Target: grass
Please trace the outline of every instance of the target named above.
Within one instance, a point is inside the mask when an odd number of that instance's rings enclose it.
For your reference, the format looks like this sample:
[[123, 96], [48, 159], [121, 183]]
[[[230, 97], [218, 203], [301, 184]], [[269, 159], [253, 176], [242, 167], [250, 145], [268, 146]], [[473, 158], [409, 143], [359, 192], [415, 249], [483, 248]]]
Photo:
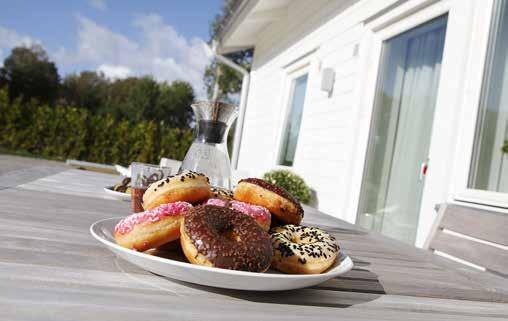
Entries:
[[2, 146], [0, 146], [0, 154], [12, 155], [17, 156], [28, 157], [32, 158], [50, 160], [61, 161], [65, 161], [65, 159], [54, 157], [45, 157], [41, 155], [31, 153], [27, 151], [23, 150], [14, 150], [6, 148]]

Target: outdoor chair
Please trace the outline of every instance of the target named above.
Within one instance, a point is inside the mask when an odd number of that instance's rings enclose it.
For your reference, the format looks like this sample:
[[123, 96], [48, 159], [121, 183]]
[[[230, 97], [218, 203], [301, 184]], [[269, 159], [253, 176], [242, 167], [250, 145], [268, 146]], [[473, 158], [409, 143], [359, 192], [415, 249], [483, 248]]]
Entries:
[[438, 205], [437, 210], [438, 214], [424, 247], [435, 253], [462, 263], [474, 266], [482, 270], [504, 276], [508, 276], [508, 214], [490, 211], [478, 208], [447, 203]]

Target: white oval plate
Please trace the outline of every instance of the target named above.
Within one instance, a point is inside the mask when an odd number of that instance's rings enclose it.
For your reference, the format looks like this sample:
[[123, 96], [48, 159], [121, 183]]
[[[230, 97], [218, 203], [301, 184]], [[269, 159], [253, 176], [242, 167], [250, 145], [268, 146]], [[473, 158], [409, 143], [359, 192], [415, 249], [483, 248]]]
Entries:
[[194, 265], [186, 262], [181, 253], [173, 252], [164, 252], [164, 257], [152, 255], [124, 248], [116, 244], [113, 235], [114, 227], [121, 218], [111, 218], [95, 222], [90, 228], [91, 234], [109, 249], [120, 257], [146, 270], [165, 277], [202, 285], [231, 289], [263, 291], [274, 291], [295, 289], [313, 286], [338, 276], [349, 271], [353, 268], [353, 261], [346, 255], [341, 253], [333, 266], [323, 274], [305, 275], [284, 274], [270, 270], [266, 273], [259, 273], [231, 270]]
[[131, 194], [115, 191], [113, 190], [109, 187], [104, 187], [104, 189], [105, 193], [117, 199], [121, 200], [130, 201], [131, 199]]

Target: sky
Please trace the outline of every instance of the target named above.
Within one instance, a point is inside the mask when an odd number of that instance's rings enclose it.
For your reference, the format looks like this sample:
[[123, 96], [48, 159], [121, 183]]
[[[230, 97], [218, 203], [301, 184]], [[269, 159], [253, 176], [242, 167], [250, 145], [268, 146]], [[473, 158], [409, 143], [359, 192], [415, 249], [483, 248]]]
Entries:
[[102, 71], [111, 80], [130, 76], [151, 75], [159, 81], [185, 80], [191, 83], [198, 97], [204, 98], [205, 94], [202, 78], [204, 70], [209, 61], [203, 48], [203, 43], [209, 40], [209, 23], [220, 10], [223, 0], [44, 0], [24, 0], [20, 1], [0, 0], [0, 66], [13, 47], [38, 43], [48, 52], [50, 59], [56, 63], [61, 76], [86, 70]]

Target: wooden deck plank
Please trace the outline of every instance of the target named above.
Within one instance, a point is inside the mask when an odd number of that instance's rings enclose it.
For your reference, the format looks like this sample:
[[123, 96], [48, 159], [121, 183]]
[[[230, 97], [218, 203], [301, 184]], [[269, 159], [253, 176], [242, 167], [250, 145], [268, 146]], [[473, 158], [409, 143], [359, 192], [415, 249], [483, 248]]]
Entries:
[[103, 187], [108, 187], [121, 182], [122, 177], [118, 175], [99, 173], [92, 173], [81, 170], [73, 169], [71, 170], [62, 171], [53, 175], [47, 176], [18, 186], [19, 188], [40, 191], [45, 191], [53, 193], [72, 195], [95, 198], [101, 198], [115, 200], [116, 199], [103, 191]]
[[28, 168], [19, 168], [3, 173], [0, 177], [0, 190], [3, 189], [19, 186], [21, 184], [45, 178], [49, 175], [53, 175], [60, 172], [65, 171], [67, 168], [63, 166], [40, 166]]
[[[502, 273], [508, 274], [508, 250], [505, 250], [481, 243], [462, 238], [456, 237], [439, 230], [431, 243], [430, 248], [439, 250], [448, 254], [465, 260], [483, 267], [487, 267], [492, 270]], [[508, 229], [503, 232], [508, 234]]]
[[508, 222], [508, 215], [501, 213], [490, 211], [477, 209], [469, 207], [450, 204], [446, 204], [446, 213], [440, 223], [440, 227], [491, 242], [508, 246]]
[[[460, 301], [392, 296], [381, 296], [370, 294], [337, 292], [309, 289], [279, 293], [269, 293], [230, 291], [225, 295], [212, 291], [207, 291], [194, 287], [192, 293], [175, 293], [135, 289], [111, 288], [92, 285], [74, 287], [41, 281], [19, 282], [7, 282], [0, 285], [6, 294], [2, 299], [2, 303], [17, 306], [16, 312], [25, 307], [30, 307], [32, 311], [51, 312], [60, 311], [69, 318], [69, 307], [76, 306], [82, 307], [81, 311], [89, 309], [97, 317], [101, 317], [104, 309], [120, 314], [126, 310], [134, 312], [138, 318], [144, 314], [145, 318], [153, 319], [154, 314], [178, 311], [180, 315], [190, 312], [195, 313], [194, 318], [200, 319], [212, 316], [235, 319], [248, 313], [252, 320], [260, 319], [275, 320], [287, 317], [300, 319], [391, 320], [501, 320], [507, 316], [508, 310], [505, 304], [474, 302], [465, 306]], [[41, 303], [45, 306], [45, 310], [40, 310]], [[116, 315], [111, 315], [112, 319], [117, 319]]]

